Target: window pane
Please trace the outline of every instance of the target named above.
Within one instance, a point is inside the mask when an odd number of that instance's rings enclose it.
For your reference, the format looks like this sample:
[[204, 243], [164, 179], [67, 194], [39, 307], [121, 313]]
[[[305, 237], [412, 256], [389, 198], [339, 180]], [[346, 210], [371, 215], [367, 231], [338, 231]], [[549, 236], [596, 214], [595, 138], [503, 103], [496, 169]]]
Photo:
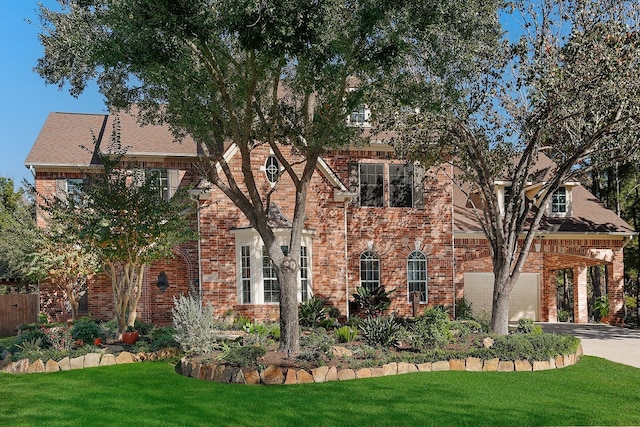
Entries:
[[408, 300], [411, 301], [413, 292], [420, 292], [420, 302], [427, 303], [427, 276], [426, 255], [420, 251], [414, 251], [407, 257], [407, 274], [408, 296]]
[[247, 304], [251, 303], [251, 276], [250, 253], [250, 246], [241, 246], [241, 269], [242, 303]]
[[383, 206], [384, 187], [383, 170], [383, 164], [360, 164], [360, 198], [361, 206], [379, 207]]
[[365, 251], [360, 258], [360, 268], [361, 286], [365, 287], [371, 291], [380, 286], [380, 266], [378, 256], [374, 251]]
[[395, 207], [412, 207], [412, 200], [413, 192], [411, 166], [409, 165], [389, 165], [389, 188], [390, 206]]
[[551, 207], [553, 213], [565, 213], [567, 210], [566, 195], [566, 191], [565, 187], [560, 187], [553, 193], [552, 198]]

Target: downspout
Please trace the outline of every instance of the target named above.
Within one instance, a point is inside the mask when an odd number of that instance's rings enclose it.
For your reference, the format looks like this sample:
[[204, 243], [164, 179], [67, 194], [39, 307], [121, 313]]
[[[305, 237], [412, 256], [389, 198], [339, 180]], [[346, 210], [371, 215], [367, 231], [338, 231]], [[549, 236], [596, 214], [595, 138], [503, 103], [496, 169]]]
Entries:
[[202, 287], [202, 263], [201, 236], [201, 228], [200, 205], [200, 195], [204, 192], [200, 190], [191, 190], [189, 193], [191, 200], [196, 204], [197, 226], [197, 250], [198, 254], [197, 267], [198, 271], [197, 275], [198, 281], [198, 295], [201, 302], [203, 298]]
[[455, 321], [456, 315], [456, 298], [457, 294], [456, 287], [456, 261], [455, 238], [455, 210], [453, 198], [453, 182], [451, 182], [451, 188], [450, 192], [451, 196], [451, 219], [452, 257], [452, 278], [453, 300], [453, 309], [452, 307], [453, 318]]
[[348, 221], [347, 216], [349, 200], [345, 200], [343, 209], [344, 213], [344, 240], [345, 268], [345, 304], [345, 308], [346, 318], [348, 322], [350, 316], [349, 307], [349, 294], [348, 271]]

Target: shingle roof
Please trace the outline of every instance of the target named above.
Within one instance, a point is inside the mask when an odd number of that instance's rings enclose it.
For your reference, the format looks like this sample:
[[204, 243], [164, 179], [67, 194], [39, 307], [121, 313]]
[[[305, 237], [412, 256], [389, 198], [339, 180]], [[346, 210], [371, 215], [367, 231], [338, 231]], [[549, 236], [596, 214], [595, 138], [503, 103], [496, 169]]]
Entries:
[[[98, 140], [100, 146], [104, 148], [108, 145], [112, 132], [115, 119], [115, 114], [85, 114], [52, 112], [48, 117], [25, 161], [26, 166], [89, 166], [92, 162], [94, 137]], [[186, 138], [181, 142], [176, 142], [167, 125], [140, 126], [132, 115], [125, 113], [120, 113], [120, 130], [122, 146], [127, 148], [127, 155], [145, 155], [191, 157], [197, 155], [197, 148], [192, 139]], [[81, 148], [83, 145], [91, 150]]]
[[[543, 216], [540, 226], [540, 231], [544, 232], [589, 233], [601, 233], [634, 234], [634, 230], [629, 224], [603, 205], [598, 199], [581, 185], [571, 186], [571, 215], [566, 217], [553, 217]], [[472, 205], [465, 193], [454, 184], [453, 194], [454, 212], [454, 230], [460, 232], [482, 232], [481, 227], [473, 211]], [[552, 168], [552, 162], [545, 156], [543, 164], [534, 169], [541, 172], [541, 176], [548, 177], [549, 172]], [[475, 203], [479, 201], [474, 198]]]

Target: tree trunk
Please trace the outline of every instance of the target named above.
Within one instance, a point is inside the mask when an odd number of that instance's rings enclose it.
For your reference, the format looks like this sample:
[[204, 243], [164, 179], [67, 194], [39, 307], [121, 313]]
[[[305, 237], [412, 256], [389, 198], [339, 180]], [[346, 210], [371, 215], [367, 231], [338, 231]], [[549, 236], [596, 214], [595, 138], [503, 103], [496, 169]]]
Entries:
[[299, 332], [298, 309], [297, 293], [298, 283], [297, 279], [298, 273], [297, 262], [288, 256], [285, 256], [283, 264], [275, 268], [277, 273], [280, 285], [280, 342], [279, 351], [283, 351], [289, 354], [296, 354], [299, 349]]
[[506, 292], [504, 283], [501, 284], [496, 281], [494, 284], [493, 300], [491, 324], [491, 330], [500, 335], [507, 335], [508, 333], [509, 312], [510, 298], [510, 292]]

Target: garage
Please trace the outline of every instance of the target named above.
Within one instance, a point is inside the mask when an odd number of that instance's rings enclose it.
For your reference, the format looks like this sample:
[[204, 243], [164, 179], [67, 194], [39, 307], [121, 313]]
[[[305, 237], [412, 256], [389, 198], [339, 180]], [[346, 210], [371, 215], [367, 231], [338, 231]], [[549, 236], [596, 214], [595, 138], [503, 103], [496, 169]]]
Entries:
[[[522, 318], [530, 318], [537, 321], [540, 319], [539, 312], [539, 308], [540, 298], [539, 294], [540, 282], [540, 273], [521, 273], [520, 277], [511, 294], [509, 314], [509, 321], [516, 321]], [[493, 273], [464, 273], [464, 294], [467, 301], [471, 303], [475, 316], [483, 311], [490, 313], [492, 306], [493, 283], [494, 279]]]

